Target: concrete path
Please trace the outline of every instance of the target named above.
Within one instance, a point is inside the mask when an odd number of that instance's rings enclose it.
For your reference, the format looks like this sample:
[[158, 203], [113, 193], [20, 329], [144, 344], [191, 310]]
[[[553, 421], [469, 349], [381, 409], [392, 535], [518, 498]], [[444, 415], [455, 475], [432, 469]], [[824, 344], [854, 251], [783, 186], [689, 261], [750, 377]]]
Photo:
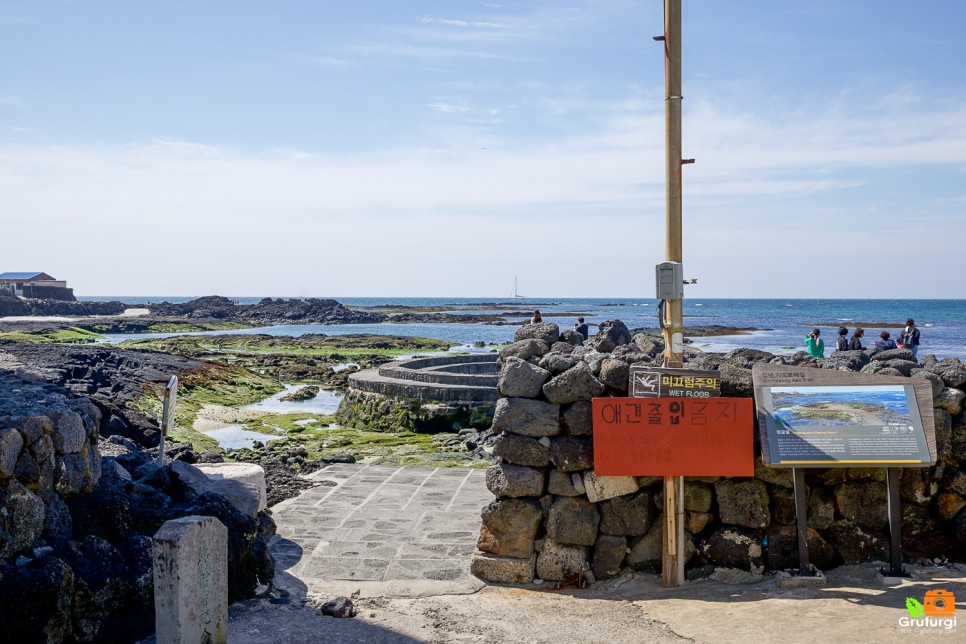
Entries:
[[330, 594], [365, 589], [366, 594], [413, 596], [428, 594], [474, 592], [483, 585], [468, 573], [481, 523], [480, 510], [494, 498], [484, 485], [484, 470], [463, 468], [419, 468], [334, 464], [310, 475], [319, 485], [272, 507], [279, 534], [271, 544], [279, 569], [288, 573], [288, 583], [307, 591]]

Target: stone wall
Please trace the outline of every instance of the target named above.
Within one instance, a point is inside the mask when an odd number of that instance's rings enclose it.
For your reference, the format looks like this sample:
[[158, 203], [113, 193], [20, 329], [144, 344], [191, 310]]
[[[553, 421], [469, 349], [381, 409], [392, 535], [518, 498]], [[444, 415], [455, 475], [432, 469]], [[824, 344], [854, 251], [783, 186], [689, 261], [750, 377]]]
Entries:
[[[524, 326], [501, 354], [500, 394], [491, 428], [498, 434], [494, 450], [498, 463], [487, 471], [487, 486], [497, 498], [482, 511], [482, 525], [472, 571], [485, 580], [509, 583], [567, 579], [582, 571], [598, 579], [613, 577], [623, 568], [661, 570], [663, 480], [659, 477], [596, 477], [593, 472], [591, 397], [626, 396], [630, 364], [660, 363], [661, 340], [641, 334], [633, 336], [619, 320], [601, 324], [599, 334], [585, 342], [550, 323]], [[687, 367], [720, 370], [724, 396], [752, 397], [751, 366], [761, 362], [927, 378], [933, 386], [939, 461], [935, 467], [904, 469], [901, 485], [904, 557], [908, 560], [966, 560], [966, 424], [963, 413], [966, 370], [959, 360], [923, 356], [918, 363], [909, 350], [838, 352], [819, 362], [801, 351], [791, 357], [742, 348], [725, 354], [704, 353], [686, 346]], [[709, 573], [719, 566], [752, 572], [797, 567], [795, 511], [790, 471], [764, 467], [755, 428], [756, 476], [752, 478], [690, 477], [685, 480], [686, 555], [690, 578]], [[885, 474], [883, 469], [808, 469], [810, 558], [819, 569], [888, 558]]]
[[18, 378], [0, 378], [0, 528], [0, 560], [31, 548], [44, 536], [54, 539], [70, 537], [70, 516], [64, 500], [93, 490], [101, 474], [101, 461], [97, 447], [100, 412], [89, 400], [74, 397], [64, 390], [35, 380]]
[[336, 415], [337, 422], [345, 426], [380, 431], [411, 431], [421, 433], [457, 432], [464, 429], [488, 429], [491, 423], [494, 406], [498, 396], [496, 388], [498, 371], [495, 354], [474, 354], [459, 356], [440, 356], [417, 358], [384, 364], [377, 369], [370, 369], [351, 374], [348, 380], [349, 388]]
[[73, 293], [73, 289], [65, 287], [43, 286], [23, 286], [23, 297], [30, 298], [55, 300], [73, 302], [77, 301]]
[[266, 589], [274, 576], [274, 563], [267, 546], [276, 526], [266, 511], [253, 516], [241, 512], [220, 494], [194, 492], [170, 466], [158, 467], [155, 455], [118, 436], [100, 440], [100, 411], [89, 399], [34, 377], [0, 369], [0, 622], [5, 642], [137, 641], [153, 632], [154, 612], [151, 554], [151, 537], [165, 521], [189, 515], [216, 516], [229, 530], [229, 596], [233, 602], [253, 596], [258, 588]]
[[456, 432], [470, 428], [485, 430], [491, 426], [494, 403], [466, 402], [440, 402], [426, 401], [353, 389], [349, 389], [341, 402], [335, 418], [340, 425], [371, 431], [431, 433]]

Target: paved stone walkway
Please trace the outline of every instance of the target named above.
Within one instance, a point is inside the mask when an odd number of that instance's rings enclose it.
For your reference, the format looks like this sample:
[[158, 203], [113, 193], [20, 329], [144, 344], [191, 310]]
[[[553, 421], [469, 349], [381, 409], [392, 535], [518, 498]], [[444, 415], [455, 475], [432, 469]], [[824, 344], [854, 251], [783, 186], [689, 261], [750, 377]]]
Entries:
[[479, 532], [481, 509], [493, 499], [484, 482], [484, 469], [387, 467], [351, 464], [333, 464], [309, 476], [321, 484], [272, 508], [279, 535], [271, 544], [279, 567], [303, 582], [310, 590], [331, 585], [324, 583], [338, 580], [367, 582], [416, 581], [452, 582], [470, 579], [469, 566]]

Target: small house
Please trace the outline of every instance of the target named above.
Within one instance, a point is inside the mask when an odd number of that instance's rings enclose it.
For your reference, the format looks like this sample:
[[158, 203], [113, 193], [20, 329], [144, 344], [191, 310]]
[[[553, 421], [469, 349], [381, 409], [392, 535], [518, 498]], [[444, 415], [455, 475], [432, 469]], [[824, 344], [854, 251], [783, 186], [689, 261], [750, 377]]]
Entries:
[[5, 272], [0, 274], [0, 293], [6, 293], [20, 297], [44, 297], [41, 293], [47, 293], [46, 288], [67, 289], [66, 281], [59, 280], [43, 272]]

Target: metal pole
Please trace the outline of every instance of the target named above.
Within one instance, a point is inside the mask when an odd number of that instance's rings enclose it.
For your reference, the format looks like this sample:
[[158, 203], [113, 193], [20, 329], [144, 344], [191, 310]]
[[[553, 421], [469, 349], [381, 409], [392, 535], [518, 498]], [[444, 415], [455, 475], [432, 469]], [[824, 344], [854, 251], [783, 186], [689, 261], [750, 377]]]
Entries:
[[[682, 168], [681, 133], [681, 0], [665, 0], [664, 8], [665, 18], [664, 42], [665, 48], [666, 120], [666, 261], [682, 262], [682, 229], [681, 172]], [[675, 476], [664, 479], [664, 552], [662, 570], [662, 585], [667, 588], [684, 584], [684, 477]], [[667, 300], [664, 323], [665, 361], [667, 367], [678, 368], [683, 367], [683, 320], [682, 299]]]
[[[666, 261], [682, 262], [683, 254], [682, 217], [682, 109], [681, 0], [665, 0], [665, 74], [666, 96], [665, 104], [666, 118]], [[683, 300], [667, 300], [664, 335], [666, 367], [683, 367]]]
[[903, 576], [901, 548], [901, 526], [900, 493], [901, 468], [886, 468], [887, 492], [888, 517], [890, 532], [890, 560], [889, 575], [899, 577]]
[[792, 468], [794, 493], [796, 513], [799, 554], [799, 575], [811, 575], [807, 537], [807, 489], [805, 481], [805, 470], [801, 468]]

